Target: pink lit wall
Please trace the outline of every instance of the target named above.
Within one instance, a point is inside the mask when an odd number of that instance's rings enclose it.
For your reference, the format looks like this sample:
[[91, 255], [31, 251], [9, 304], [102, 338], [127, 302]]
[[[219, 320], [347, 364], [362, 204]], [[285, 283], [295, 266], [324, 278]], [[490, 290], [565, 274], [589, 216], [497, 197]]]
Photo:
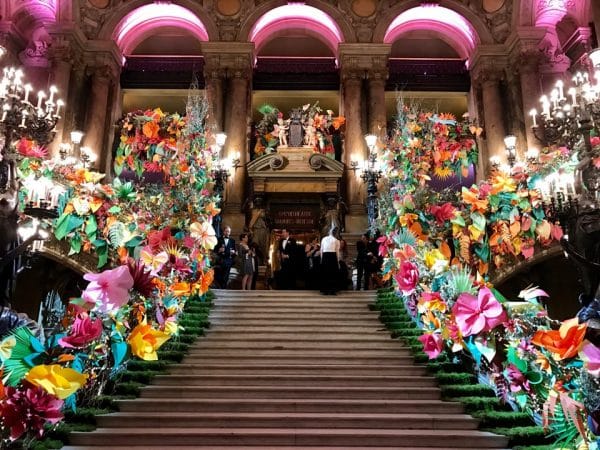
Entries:
[[208, 34], [204, 25], [199, 18], [189, 10], [176, 4], [152, 3], [138, 8], [132, 11], [121, 20], [115, 29], [113, 37], [124, 55], [130, 54], [140, 42], [149, 36], [152, 32], [158, 28], [166, 26], [172, 26], [182, 28], [188, 31], [200, 41], [208, 41]]
[[473, 27], [464, 17], [453, 10], [434, 4], [427, 4], [407, 10], [396, 17], [389, 26], [385, 34], [384, 43], [392, 43], [402, 35], [414, 30], [430, 30], [439, 35], [442, 39], [450, 44], [459, 54], [461, 58], [468, 59], [472, 54], [479, 41], [478, 35]]
[[334, 20], [326, 13], [316, 8], [299, 3], [289, 3], [289, 4], [272, 9], [259, 18], [253, 27], [250, 33], [249, 40], [255, 43], [257, 51], [274, 35], [283, 30], [295, 28], [308, 31], [307, 33], [318, 37], [331, 49], [333, 54], [337, 54], [338, 44], [344, 41], [341, 30]]

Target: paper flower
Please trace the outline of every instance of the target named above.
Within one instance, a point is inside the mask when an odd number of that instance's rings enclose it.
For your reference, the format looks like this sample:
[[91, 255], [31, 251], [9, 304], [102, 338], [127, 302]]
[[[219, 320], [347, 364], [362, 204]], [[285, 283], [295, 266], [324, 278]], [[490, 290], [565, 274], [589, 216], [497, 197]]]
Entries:
[[488, 287], [484, 287], [480, 289], [477, 297], [467, 293], [462, 293], [458, 298], [452, 310], [457, 324], [463, 336], [469, 336], [490, 330], [499, 325], [507, 320], [507, 316], [505, 310], [495, 297]]
[[426, 333], [426, 334], [419, 336], [418, 339], [423, 345], [423, 351], [428, 355], [429, 359], [434, 359], [438, 357], [441, 352], [443, 348], [443, 339], [439, 333]]
[[578, 352], [585, 335], [587, 328], [587, 324], [578, 324], [578, 319], [575, 318], [564, 321], [558, 330], [540, 330], [535, 333], [532, 339], [532, 343], [546, 349], [552, 353], [554, 359], [558, 361], [574, 357]]
[[149, 298], [152, 294], [154, 287], [153, 281], [154, 277], [153, 273], [150, 268], [145, 265], [142, 261], [138, 260], [136, 261], [130, 261], [127, 266], [130, 274], [133, 280], [133, 289], [140, 293], [143, 297]]
[[596, 378], [600, 377], [600, 348], [588, 341], [585, 341], [583, 346], [579, 354], [581, 358], [585, 363], [585, 367], [590, 374]]
[[450, 220], [454, 218], [455, 212], [455, 208], [448, 202], [441, 205], [433, 205], [430, 207], [430, 211], [434, 216], [438, 225], [444, 225], [445, 222]]
[[12, 441], [21, 438], [28, 431], [33, 433], [38, 438], [42, 437], [44, 430], [46, 424], [52, 425], [58, 423], [63, 417], [61, 410], [63, 405], [63, 401], [48, 393], [44, 390], [26, 383], [18, 388], [12, 387], [6, 388], [6, 398], [0, 404], [0, 415], [4, 427], [10, 429], [10, 437]]
[[86, 346], [87, 344], [96, 339], [101, 335], [103, 327], [102, 321], [98, 319], [94, 321], [85, 313], [77, 314], [77, 315], [71, 327], [70, 333], [67, 336], [63, 337], [58, 341], [60, 345], [66, 348], [81, 348]]
[[399, 270], [394, 276], [398, 285], [398, 286], [404, 295], [409, 295], [413, 293], [419, 280], [419, 273], [418, 269], [416, 265], [410, 261], [403, 261], [400, 266]]
[[158, 358], [156, 351], [170, 338], [169, 334], [152, 328], [152, 326], [145, 323], [139, 323], [132, 331], [128, 339], [133, 354], [144, 360], [157, 360]]
[[88, 375], [69, 368], [65, 368], [59, 365], [39, 365], [32, 368], [25, 377], [27, 381], [36, 386], [40, 386], [49, 393], [61, 399], [65, 399], [71, 395], [84, 385], [88, 377]]
[[129, 290], [133, 287], [134, 281], [127, 266], [121, 266], [115, 269], [107, 270], [99, 274], [89, 273], [84, 275], [84, 279], [90, 282], [82, 295], [85, 300], [94, 303], [99, 311], [103, 313], [107, 313], [119, 308], [126, 304], [129, 298]]
[[202, 247], [207, 250], [211, 250], [215, 247], [217, 243], [217, 239], [215, 231], [211, 223], [205, 221], [201, 223], [195, 222], [190, 225], [190, 233], [193, 238], [197, 240]]

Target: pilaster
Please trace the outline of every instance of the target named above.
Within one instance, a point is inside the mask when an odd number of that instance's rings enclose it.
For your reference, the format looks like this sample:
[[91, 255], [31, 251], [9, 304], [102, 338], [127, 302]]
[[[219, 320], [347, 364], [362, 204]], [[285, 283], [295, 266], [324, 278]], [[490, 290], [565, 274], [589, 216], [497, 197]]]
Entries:
[[484, 119], [485, 147], [482, 152], [483, 165], [487, 173], [489, 169], [489, 158], [497, 155], [503, 162], [505, 159], [505, 153], [504, 138], [507, 132], [505, 125], [505, 113], [503, 109], [500, 88], [500, 82], [504, 77], [504, 73], [507, 66], [507, 58], [502, 49], [492, 48], [485, 53], [481, 47], [473, 58], [471, 74], [472, 82], [482, 93], [482, 106]]

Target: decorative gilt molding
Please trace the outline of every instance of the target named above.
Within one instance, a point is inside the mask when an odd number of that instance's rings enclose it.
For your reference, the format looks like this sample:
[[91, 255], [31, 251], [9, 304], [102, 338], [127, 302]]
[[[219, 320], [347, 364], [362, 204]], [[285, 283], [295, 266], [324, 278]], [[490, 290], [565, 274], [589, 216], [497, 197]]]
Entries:
[[343, 173], [344, 168], [344, 164], [336, 160], [330, 158], [320, 153], [316, 153], [311, 155], [308, 162], [310, 168], [316, 171], [323, 171], [336, 172]]

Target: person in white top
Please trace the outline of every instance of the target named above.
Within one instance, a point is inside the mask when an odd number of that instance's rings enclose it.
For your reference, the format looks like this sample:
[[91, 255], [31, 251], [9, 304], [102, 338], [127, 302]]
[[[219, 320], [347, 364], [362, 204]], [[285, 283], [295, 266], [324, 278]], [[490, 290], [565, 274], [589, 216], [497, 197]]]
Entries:
[[323, 295], [335, 295], [338, 287], [340, 251], [340, 242], [335, 236], [338, 227], [331, 227], [329, 234], [321, 239], [321, 286], [320, 290]]

